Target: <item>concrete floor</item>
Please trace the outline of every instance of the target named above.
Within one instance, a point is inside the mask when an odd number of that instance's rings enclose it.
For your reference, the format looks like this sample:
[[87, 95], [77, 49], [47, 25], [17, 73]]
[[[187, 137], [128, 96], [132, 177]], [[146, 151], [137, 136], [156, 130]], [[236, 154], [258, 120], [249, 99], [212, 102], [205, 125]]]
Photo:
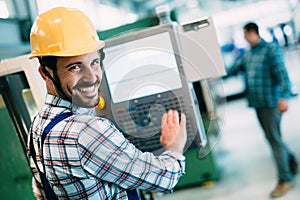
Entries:
[[[269, 146], [257, 121], [255, 113], [253, 109], [248, 107], [246, 99], [240, 99], [235, 101], [227, 102], [224, 108], [224, 127], [223, 125], [221, 136], [216, 144], [214, 151], [218, 167], [220, 171], [220, 180], [216, 182], [209, 187], [199, 186], [177, 191], [170, 195], [163, 195], [157, 199], [170, 200], [263, 200], [273, 199], [269, 195], [271, 191], [275, 186], [277, 181], [275, 167], [271, 154]], [[300, 95], [294, 97], [290, 100], [289, 111], [283, 115], [282, 122], [282, 129], [283, 137], [290, 148], [295, 154], [298, 160], [300, 160]], [[298, 51], [287, 52], [287, 66], [289, 70], [290, 76], [294, 84], [295, 88], [300, 88], [300, 71], [300, 60]], [[300, 172], [295, 178], [293, 189], [283, 197], [276, 199], [285, 200], [296, 200], [300, 199]]]

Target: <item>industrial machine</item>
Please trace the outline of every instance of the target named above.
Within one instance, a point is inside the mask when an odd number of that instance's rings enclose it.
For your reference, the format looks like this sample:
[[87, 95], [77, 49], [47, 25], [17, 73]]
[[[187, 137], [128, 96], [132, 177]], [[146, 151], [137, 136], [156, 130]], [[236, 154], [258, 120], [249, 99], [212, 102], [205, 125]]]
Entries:
[[176, 23], [168, 23], [157, 26], [129, 33], [107, 40], [105, 49], [104, 72], [103, 80], [100, 89], [102, 96], [106, 102], [106, 106], [99, 113], [99, 115], [113, 120], [116, 126], [124, 132], [126, 137], [142, 151], [150, 151], [156, 153], [160, 153], [163, 148], [159, 143], [161, 124], [161, 118], [164, 112], [170, 109], [174, 109], [186, 114], [187, 118], [187, 126], [188, 140], [186, 144], [186, 149], [191, 148], [199, 148], [207, 143], [205, 131], [194, 91], [191, 85], [187, 80], [183, 66], [181, 56], [180, 45], [178, 36]]
[[[103, 81], [100, 90], [105, 107], [97, 111], [98, 115], [111, 119], [124, 133], [126, 137], [140, 149], [144, 151], [151, 151], [158, 154], [163, 150], [159, 142], [161, 115], [169, 109], [175, 109], [188, 115], [187, 125], [188, 139], [185, 154], [187, 162], [186, 175], [182, 177], [176, 187], [178, 189], [219, 179], [219, 171], [207, 137], [208, 128], [210, 121], [207, 116], [216, 110], [209, 89], [205, 84], [212, 78], [218, 78], [226, 73], [217, 39], [215, 28], [211, 17], [206, 17], [198, 20], [182, 24], [172, 22], [160, 24], [155, 26], [136, 30], [128, 30], [124, 33], [106, 40]], [[122, 26], [122, 30], [127, 29]], [[118, 31], [114, 30], [114, 35]], [[204, 106], [206, 110], [201, 110]]]

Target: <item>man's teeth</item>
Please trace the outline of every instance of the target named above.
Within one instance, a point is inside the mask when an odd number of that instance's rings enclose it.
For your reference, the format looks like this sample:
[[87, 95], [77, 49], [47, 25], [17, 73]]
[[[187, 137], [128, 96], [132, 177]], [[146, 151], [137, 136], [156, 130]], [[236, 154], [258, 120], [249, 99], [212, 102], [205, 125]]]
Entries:
[[80, 88], [81, 93], [82, 92], [90, 92], [94, 90], [94, 86], [90, 86], [92, 87], [88, 87]]

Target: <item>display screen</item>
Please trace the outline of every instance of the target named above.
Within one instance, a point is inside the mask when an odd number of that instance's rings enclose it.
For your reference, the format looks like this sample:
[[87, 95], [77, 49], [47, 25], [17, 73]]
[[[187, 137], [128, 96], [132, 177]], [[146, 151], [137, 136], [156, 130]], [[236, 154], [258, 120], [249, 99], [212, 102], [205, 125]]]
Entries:
[[117, 103], [134, 99], [177, 89], [182, 87], [180, 76], [169, 32], [164, 32], [162, 33], [156, 34], [127, 42], [104, 48], [105, 55], [104, 64], [105, 74], [113, 103]]

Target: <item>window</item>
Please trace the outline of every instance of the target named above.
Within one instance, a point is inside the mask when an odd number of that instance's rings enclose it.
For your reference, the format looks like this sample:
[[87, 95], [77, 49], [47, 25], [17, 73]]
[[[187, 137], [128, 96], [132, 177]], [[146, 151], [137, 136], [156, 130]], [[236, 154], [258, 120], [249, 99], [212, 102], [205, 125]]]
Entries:
[[8, 7], [5, 0], [0, 0], [0, 18], [6, 19], [10, 16], [9, 15]]

